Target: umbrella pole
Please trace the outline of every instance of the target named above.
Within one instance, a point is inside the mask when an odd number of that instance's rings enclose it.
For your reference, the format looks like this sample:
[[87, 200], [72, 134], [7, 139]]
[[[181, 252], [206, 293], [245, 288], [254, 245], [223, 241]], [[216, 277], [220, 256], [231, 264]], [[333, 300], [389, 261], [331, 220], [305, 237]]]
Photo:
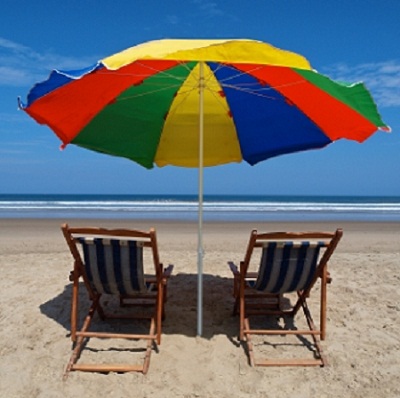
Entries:
[[201, 61], [199, 64], [199, 139], [199, 153], [198, 176], [198, 196], [199, 194], [198, 203], [198, 251], [197, 264], [198, 268], [197, 272], [198, 276], [198, 286], [197, 309], [197, 336], [202, 336], [203, 302], [203, 242], [202, 232], [203, 220], [203, 152], [204, 136], [203, 138], [204, 130], [204, 104], [203, 100], [204, 88], [204, 79], [203, 64]]

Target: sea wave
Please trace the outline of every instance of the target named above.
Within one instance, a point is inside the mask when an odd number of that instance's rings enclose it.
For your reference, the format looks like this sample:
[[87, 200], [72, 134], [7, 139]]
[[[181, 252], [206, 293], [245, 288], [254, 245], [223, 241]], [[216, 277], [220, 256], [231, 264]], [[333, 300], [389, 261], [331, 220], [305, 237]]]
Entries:
[[[386, 198], [374, 199], [353, 197], [337, 200], [316, 198], [304, 198], [297, 200], [293, 198], [277, 200], [273, 198], [259, 199], [252, 197], [236, 199], [234, 197], [227, 199], [222, 197], [218, 200], [206, 199], [203, 204], [203, 211], [205, 219], [231, 219], [235, 220], [268, 219], [330, 219], [335, 218], [358, 219], [371, 219], [400, 220], [400, 199]], [[166, 198], [147, 198], [129, 199], [113, 198], [79, 197], [65, 198], [61, 194], [60, 198], [32, 197], [26, 197], [0, 198], [0, 217], [60, 217], [137, 218], [177, 218], [192, 219], [196, 218], [198, 207], [198, 200], [194, 197], [182, 199], [176, 197]]]

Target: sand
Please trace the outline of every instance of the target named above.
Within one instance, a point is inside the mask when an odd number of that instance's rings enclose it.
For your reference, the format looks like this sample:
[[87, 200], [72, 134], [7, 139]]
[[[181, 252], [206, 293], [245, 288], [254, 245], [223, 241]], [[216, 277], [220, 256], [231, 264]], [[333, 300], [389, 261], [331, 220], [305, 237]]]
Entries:
[[[108, 374], [72, 372], [66, 382], [61, 379], [71, 351], [71, 341], [69, 337], [70, 287], [68, 276], [73, 263], [59, 228], [63, 220], [4, 220], [0, 221], [0, 269], [2, 276], [0, 283], [0, 397], [8, 397], [167, 397], [372, 397], [400, 397], [400, 223], [347, 223], [343, 222], [278, 224], [236, 223], [206, 223], [204, 227], [204, 329], [202, 337], [196, 337], [196, 260], [197, 226], [193, 223], [176, 223], [161, 221], [68, 220], [70, 225], [122, 226], [143, 229], [153, 226], [157, 229], [161, 259], [164, 264], [174, 263], [174, 273], [169, 284], [167, 315], [163, 328], [163, 340], [158, 352], [152, 354], [149, 373]], [[333, 280], [328, 292], [328, 315], [327, 338], [322, 344], [330, 365], [324, 368], [251, 368], [244, 351], [238, 343], [238, 318], [232, 316], [232, 279], [227, 264], [227, 260], [240, 261], [243, 256], [250, 230], [333, 230], [337, 227], [344, 228], [344, 237], [330, 263], [330, 270]], [[318, 304], [318, 294], [310, 298], [311, 306]]]

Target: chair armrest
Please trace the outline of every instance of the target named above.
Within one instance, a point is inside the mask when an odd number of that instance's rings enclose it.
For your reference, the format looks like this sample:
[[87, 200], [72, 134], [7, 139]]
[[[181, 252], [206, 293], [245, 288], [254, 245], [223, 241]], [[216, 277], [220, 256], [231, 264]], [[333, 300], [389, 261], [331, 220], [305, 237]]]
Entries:
[[235, 276], [238, 275], [240, 275], [240, 273], [237, 266], [231, 261], [228, 261], [228, 265], [230, 268], [232, 272]]
[[163, 273], [163, 277], [165, 278], [169, 278], [171, 276], [174, 266], [173, 264], [169, 264], [167, 268], [164, 269]]

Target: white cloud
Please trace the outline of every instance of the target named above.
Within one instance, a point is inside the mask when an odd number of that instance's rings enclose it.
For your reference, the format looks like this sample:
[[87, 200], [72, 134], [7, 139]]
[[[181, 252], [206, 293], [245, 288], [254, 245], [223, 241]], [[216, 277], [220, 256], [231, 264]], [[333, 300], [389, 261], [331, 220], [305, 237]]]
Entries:
[[350, 82], [357, 82], [362, 81], [371, 92], [375, 100], [380, 107], [396, 107], [400, 106], [400, 61], [391, 60], [382, 62], [372, 63], [367, 63], [356, 65], [338, 64], [324, 68], [321, 72], [328, 75], [335, 80]]
[[175, 15], [168, 15], [167, 14], [166, 19], [169, 24], [175, 25], [179, 23], [179, 17]]
[[31, 79], [32, 77], [34, 78], [39, 75], [35, 73], [31, 70], [28, 70], [23, 68], [17, 69], [14, 67], [0, 66], [0, 85], [17, 86], [23, 86], [29, 83], [29, 82], [34, 83]]
[[24, 121], [25, 118], [21, 118], [21, 114], [15, 113], [10, 113], [0, 112], [0, 122], [1, 124], [8, 123], [14, 123]]
[[0, 158], [3, 158], [9, 156], [23, 155], [27, 154], [31, 154], [35, 152], [40, 148], [41, 151], [44, 150], [54, 151], [54, 146], [45, 139], [40, 139], [21, 141], [2, 142], [0, 149]]
[[193, 0], [193, 5], [194, 3], [198, 7], [200, 11], [210, 17], [220, 16], [224, 14], [224, 13], [218, 6], [216, 2], [207, 0]]
[[51, 70], [56, 68], [62, 70], [77, 69], [85, 67], [96, 62], [96, 59], [91, 59], [80, 57], [71, 57], [65, 56], [51, 52], [41, 53], [37, 52], [30, 48], [4, 38], [0, 37], [0, 86], [31, 86], [36, 82], [45, 79], [49, 74]]

